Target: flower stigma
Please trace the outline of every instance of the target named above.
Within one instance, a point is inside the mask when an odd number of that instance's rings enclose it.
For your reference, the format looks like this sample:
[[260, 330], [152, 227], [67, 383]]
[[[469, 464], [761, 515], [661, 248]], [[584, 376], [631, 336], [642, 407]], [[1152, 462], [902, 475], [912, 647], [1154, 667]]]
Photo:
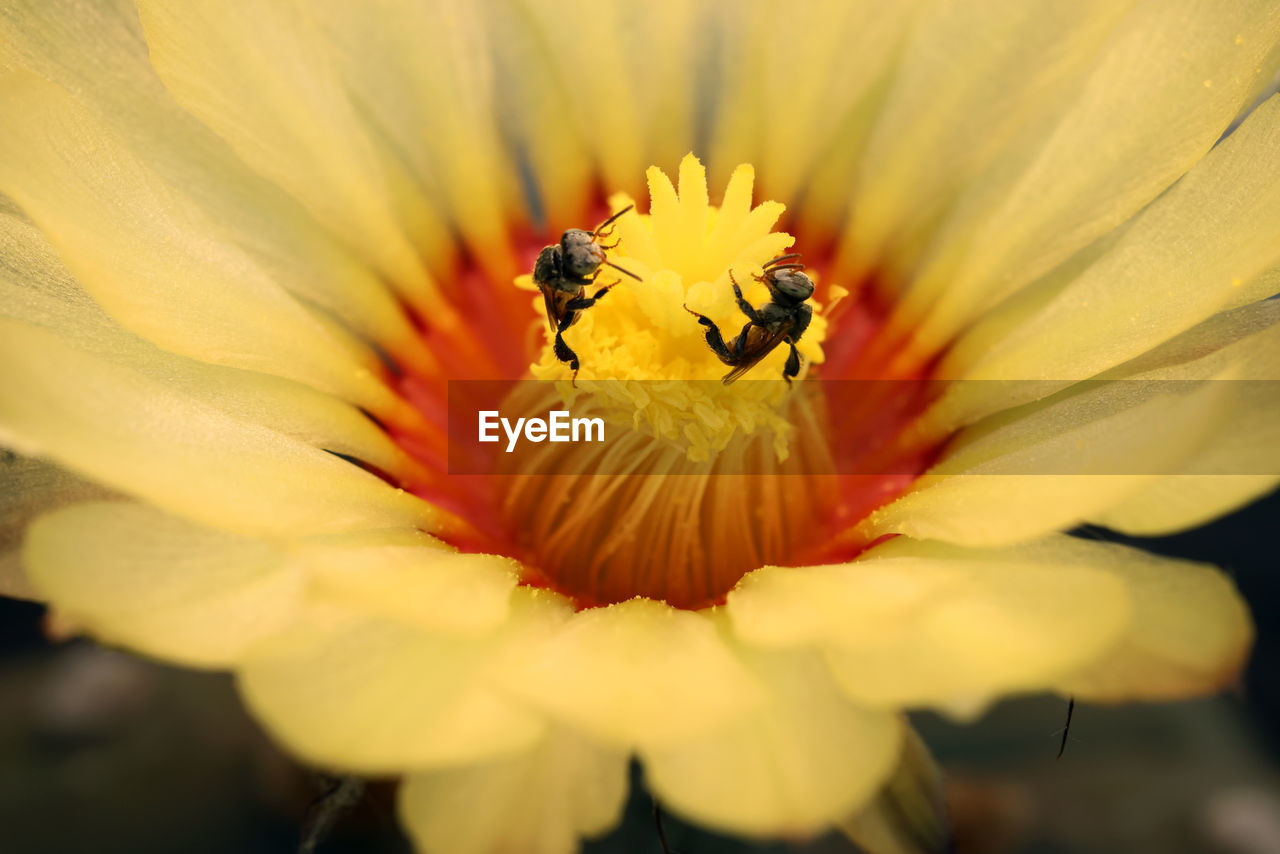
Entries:
[[[721, 207], [710, 206], [704, 167], [693, 155], [686, 155], [680, 166], [679, 191], [658, 167], [649, 168], [647, 175], [651, 198], [650, 212], [619, 217], [609, 262], [640, 275], [640, 282], [605, 267], [592, 291], [611, 284], [607, 297], [585, 312], [565, 336], [583, 361], [578, 379], [615, 420], [624, 420], [637, 430], [683, 449], [692, 462], [705, 462], [726, 449], [735, 437], [768, 434], [779, 461], [787, 458], [793, 426], [782, 410], [788, 389], [781, 379], [789, 348], [782, 343], [737, 383], [728, 386], [719, 381], [727, 369], [706, 344], [704, 331], [689, 310], [711, 317], [730, 341], [746, 320], [735, 300], [730, 273], [753, 307], [769, 302], [769, 289], [757, 279], [764, 264], [793, 247], [793, 236], [772, 230], [786, 207], [770, 200], [752, 208], [753, 168], [745, 163], [733, 171]], [[815, 304], [814, 320], [797, 343], [804, 371], [821, 361], [828, 322]], [[536, 380], [562, 380], [570, 374], [548, 341], [530, 370]], [[614, 212], [635, 203], [623, 193], [610, 198]], [[517, 278], [516, 286], [536, 291], [530, 275]]]

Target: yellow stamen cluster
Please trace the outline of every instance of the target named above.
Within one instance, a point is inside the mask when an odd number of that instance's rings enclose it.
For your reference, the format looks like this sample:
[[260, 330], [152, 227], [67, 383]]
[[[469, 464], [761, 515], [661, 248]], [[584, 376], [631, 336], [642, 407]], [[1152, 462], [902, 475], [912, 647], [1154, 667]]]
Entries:
[[[754, 279], [767, 261], [785, 252], [795, 242], [789, 234], [770, 231], [786, 208], [771, 200], [752, 208], [753, 168], [741, 164], [731, 176], [721, 207], [710, 206], [705, 169], [691, 153], [679, 165], [679, 192], [661, 170], [651, 166], [647, 174], [651, 200], [649, 214], [627, 213], [617, 221], [608, 260], [640, 276], [639, 282], [604, 266], [595, 289], [619, 280], [605, 298], [585, 312], [563, 338], [582, 360], [576, 389], [568, 382], [570, 371], [547, 344], [531, 371], [535, 379], [563, 380], [560, 391], [568, 405], [585, 392], [607, 419], [680, 447], [692, 461], [705, 461], [727, 447], [734, 437], [770, 433], [779, 461], [787, 456], [791, 426], [778, 409], [788, 390], [781, 376], [789, 348], [780, 345], [745, 377], [729, 387], [719, 381], [728, 370], [707, 345], [703, 328], [684, 306], [706, 315], [720, 325], [726, 341], [731, 342], [747, 320], [735, 302], [729, 275], [731, 269], [747, 300], [758, 308], [769, 300], [768, 288]], [[807, 366], [822, 362], [826, 322], [817, 312], [798, 346]], [[609, 199], [614, 212], [633, 202], [622, 193]], [[516, 285], [534, 290], [530, 276], [522, 276]]]

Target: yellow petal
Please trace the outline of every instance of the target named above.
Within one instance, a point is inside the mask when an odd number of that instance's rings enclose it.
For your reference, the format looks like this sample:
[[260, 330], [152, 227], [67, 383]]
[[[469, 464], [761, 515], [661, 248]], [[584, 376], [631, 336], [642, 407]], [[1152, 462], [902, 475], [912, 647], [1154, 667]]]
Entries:
[[999, 158], [1015, 162], [1008, 149], [1027, 144], [1028, 134], [1058, 115], [1102, 45], [1132, 3], [1106, 0], [1055, 5], [1028, 4], [1014, 0], [991, 0], [975, 5], [929, 2], [915, 16], [860, 162], [858, 191], [842, 250], [845, 261], [861, 269], [892, 261], [884, 255], [901, 255], [935, 227], [939, 216], [975, 176]]
[[1275, 266], [1259, 273], [1249, 280], [1233, 280], [1232, 284], [1235, 291], [1222, 307], [1224, 311], [1253, 303], [1260, 300], [1266, 300], [1280, 293], [1280, 266]]
[[1280, 302], [1269, 301], [1218, 315], [1107, 375], [1157, 379], [1195, 379], [1231, 364], [1239, 365], [1241, 404], [1233, 408], [1233, 415], [1217, 430], [1214, 441], [1180, 465], [1174, 474], [1159, 479], [1094, 516], [1092, 522], [1135, 535], [1153, 536], [1166, 534], [1203, 524], [1242, 506], [1271, 491], [1280, 481], [1280, 382]]
[[582, 227], [588, 206], [595, 199], [597, 176], [590, 141], [583, 136], [573, 117], [578, 106], [573, 103], [575, 89], [560, 78], [551, 60], [557, 46], [536, 26], [526, 0], [493, 0], [485, 24], [495, 49], [497, 108], [513, 137], [521, 140], [528, 163], [522, 165], [522, 177], [527, 183], [526, 192], [537, 197], [531, 201], [530, 216], [552, 236], [567, 228]]
[[144, 0], [137, 4], [152, 63], [174, 99], [230, 143], [244, 161], [291, 193], [325, 226], [359, 250], [405, 295], [425, 308], [439, 295], [419, 260], [417, 246], [439, 259], [449, 239], [440, 216], [423, 198], [396, 157], [373, 141], [343, 88], [315, 21], [304, 6], [275, 0], [258, 4], [251, 15], [228, 15], [219, 3], [186, 2], [181, 9]]
[[[838, 188], [847, 197], [860, 148], [855, 145], [833, 145], [834, 138], [852, 123], [865, 127], [874, 113], [862, 108], [873, 99], [874, 88], [894, 60], [903, 33], [920, 4], [913, 2], [877, 3], [870, 0], [798, 4], [770, 2], [724, 4], [715, 9], [720, 48], [715, 54], [717, 78], [710, 151], [715, 183], [720, 185], [737, 163], [751, 161], [759, 170], [763, 199], [794, 200], [806, 191]], [[844, 179], [827, 188], [811, 181], [811, 169], [840, 160]], [[785, 46], [774, 42], [780, 32], [786, 32]]]
[[13, 196], [49, 238], [81, 285], [121, 324], [166, 349], [206, 361], [276, 374], [338, 394], [378, 412], [396, 404], [374, 373], [379, 369], [373, 354], [298, 303], [267, 279], [242, 253], [209, 237], [210, 228], [197, 209], [173, 194], [62, 90], [37, 78], [17, 73], [5, 76], [2, 90], [8, 118], [0, 132], [0, 187]]
[[[1241, 108], [1263, 72], [1264, 62], [1280, 37], [1280, 23], [1269, 0], [1218, 6], [1191, 0], [1150, 0], [1135, 5], [1089, 68], [1088, 76], [1066, 97], [1066, 112], [1020, 150], [1005, 151], [988, 178], [974, 182], [940, 231], [933, 263], [927, 263], [901, 310], [904, 319], [928, 311], [916, 334], [930, 346], [945, 342], [981, 311], [1049, 270], [1132, 216], [1204, 157]], [[1255, 162], [1249, 188], [1265, 186], [1274, 163]], [[1230, 195], [1207, 206], [1197, 201], [1200, 216], [1230, 211]], [[1113, 292], [1155, 306], [1159, 301], [1112, 281]], [[1143, 269], [1141, 275], [1158, 282], [1162, 275]], [[1054, 350], [1070, 366], [1072, 354]]]
[[[989, 520], [998, 526], [1017, 495], [1030, 502], [1043, 489], [1061, 490], [1044, 519], [1045, 523], [1056, 513], [1061, 527], [1084, 518], [1136, 534], [1165, 533], [1202, 523], [1239, 506], [1271, 489], [1280, 470], [1277, 416], [1280, 370], [1280, 304], [1269, 300], [1217, 314], [1155, 348], [1097, 376], [1101, 380], [1114, 380], [1139, 391], [1144, 383], [1201, 381], [1219, 375], [1233, 378], [1208, 384], [1221, 386], [1221, 416], [1199, 447], [1190, 447], [1181, 459], [1170, 458], [1169, 476], [1143, 482], [1114, 477], [1025, 480], [1020, 478], [944, 485], [934, 496], [940, 501], [948, 491], [955, 497], [967, 490], [974, 501], [988, 494], [999, 511]], [[927, 416], [938, 423], [925, 431], [970, 418], [1068, 383], [957, 383], [955, 394]], [[1144, 428], [1141, 420], [1132, 420], [1137, 432], [1117, 431], [1131, 438], [1114, 444], [1123, 462], [1112, 471], [1155, 472], [1159, 469], [1148, 462], [1152, 449], [1130, 444], [1134, 435], [1165, 436], [1169, 425], [1161, 418], [1152, 418]], [[1175, 442], [1157, 442], [1161, 453], [1192, 437], [1184, 429]], [[1052, 457], [1041, 456], [1040, 471], [1054, 471]], [[917, 536], [964, 536], [935, 529], [928, 534], [921, 529]], [[1071, 457], [1073, 470], [1084, 471], [1085, 459]], [[931, 489], [927, 481], [917, 485], [925, 493]], [[1012, 411], [990, 423], [1015, 417]]]
[[1154, 348], [1100, 375], [1103, 379], [1198, 380], [1208, 378], [1230, 369], [1237, 380], [1280, 380], [1280, 300], [1265, 300], [1219, 313]]
[[1113, 702], [1180, 699], [1215, 691], [1229, 684], [1243, 664], [1254, 636], [1247, 607], [1229, 577], [1212, 566], [1158, 557], [1133, 549], [1058, 538], [1057, 549], [1065, 554], [1077, 552], [1079, 561], [1105, 568], [1128, 586], [1133, 607], [1131, 622], [1120, 640], [1095, 660], [1055, 684], [1056, 690], [1085, 700]]
[[16, 599], [31, 600], [37, 600], [40, 596], [31, 585], [22, 566], [20, 555], [16, 549], [5, 543], [5, 548], [0, 554], [0, 595]]
[[572, 854], [578, 850], [580, 838], [598, 835], [614, 826], [621, 816], [627, 788], [627, 754], [598, 746], [569, 730], [555, 728], [527, 752], [494, 762], [459, 769], [410, 774], [400, 788], [398, 812], [417, 848], [427, 854], [502, 854], [519, 851], [528, 854]]
[[[502, 147], [499, 133], [493, 65], [480, 7], [455, 0], [435, 0], [429, 3], [383, 0], [358, 6], [339, 0], [308, 4], [332, 47], [336, 69], [399, 156], [403, 158], [423, 187], [447, 206], [476, 263], [495, 280], [510, 280], [515, 271], [505, 223], [510, 218], [504, 203], [516, 197], [513, 174]], [[440, 33], [433, 50], [422, 50], [422, 33]]]
[[[1273, 491], [1280, 483], [1280, 474], [1237, 475], [1179, 474], [1164, 477], [1124, 499], [1118, 504], [1092, 516], [1089, 521], [1133, 536], [1163, 536], [1203, 525], [1250, 504]], [[1229, 457], [1231, 444], [1224, 444], [1222, 457], [1216, 454], [1197, 457], [1196, 463], [1215, 470], [1219, 463], [1236, 464], [1239, 460], [1233, 456]], [[1274, 458], [1274, 444], [1266, 449]]]
[[43, 461], [18, 456], [0, 448], [0, 595], [33, 600], [39, 595], [31, 586], [21, 565], [20, 550], [27, 526], [40, 515], [70, 504], [112, 497], [110, 490], [84, 480], [61, 468]]
[[[869, 799], [891, 773], [898, 755], [899, 727], [892, 713], [859, 708], [841, 695], [818, 658], [810, 654], [734, 650], [767, 689], [767, 699], [746, 716], [698, 736], [641, 751], [649, 787], [664, 806], [700, 824], [737, 834], [802, 837], [820, 832]], [[679, 704], [679, 694], [667, 700]]]
[[260, 424], [315, 446], [358, 459], [392, 475], [402, 474], [409, 463], [404, 453], [362, 413], [343, 401], [282, 377], [215, 366], [167, 352], [122, 329], [101, 310], [68, 273], [38, 230], [18, 214], [0, 210], [0, 255], [6, 260], [0, 271], [0, 314], [55, 332], [81, 350], [136, 371], [248, 423]]
[[303, 594], [303, 575], [289, 565], [285, 551], [264, 541], [220, 533], [133, 503], [86, 503], [40, 517], [30, 528], [22, 557], [29, 577], [40, 594], [71, 618], [105, 640], [190, 666], [224, 667], [233, 663], [252, 645], [282, 629], [293, 619]]
[[373, 774], [473, 763], [528, 750], [542, 735], [546, 727], [538, 717], [499, 695], [492, 687], [493, 678], [512, 648], [522, 648], [563, 618], [564, 605], [551, 596], [524, 591], [506, 623], [497, 632], [474, 638], [438, 635], [407, 624], [334, 606], [312, 608], [294, 628], [260, 646], [238, 669], [240, 687], [248, 705], [278, 740], [306, 759], [322, 765]]
[[[691, 0], [664, 0], [628, 6], [596, 3], [586, 0], [518, 0], [510, 14], [527, 19], [542, 40], [542, 62], [550, 65], [568, 109], [535, 116], [520, 108], [530, 118], [529, 137], [536, 137], [548, 123], [571, 122], [607, 187], [637, 195], [645, 167], [653, 163], [671, 170], [691, 140], [696, 99], [690, 96], [690, 81], [696, 80], [701, 48], [696, 24], [703, 10]], [[518, 79], [512, 88], [517, 95], [527, 87]], [[565, 38], [566, 22], [570, 22], [573, 38]], [[651, 47], [660, 42], [660, 51]]]
[[0, 364], [5, 365], [6, 379], [0, 386], [0, 436], [28, 455], [48, 457], [82, 475], [143, 499], [173, 514], [236, 533], [292, 536], [395, 526], [431, 528], [434, 513], [429, 506], [339, 458], [264, 427], [248, 424], [131, 370], [105, 362], [67, 346], [48, 332], [0, 318]]
[[1244, 389], [1232, 382], [1210, 380], [1197, 384], [1167, 384], [1119, 381], [1070, 389], [1050, 399], [996, 415], [961, 433], [938, 465], [914, 484], [911, 492], [872, 514], [860, 525], [863, 532], [872, 538], [888, 533], [901, 533], [919, 539], [938, 539], [970, 545], [995, 545], [1028, 539], [1068, 527], [1121, 501], [1164, 474], [1173, 472], [1217, 440], [1218, 431], [1248, 403]]
[[439, 541], [418, 532], [404, 531], [323, 538], [298, 546], [297, 559], [307, 567], [313, 591], [338, 603], [352, 604], [367, 612], [400, 619], [427, 630], [448, 633], [480, 634], [494, 631], [510, 614], [510, 595], [515, 586], [518, 564], [510, 559], [492, 555], [455, 553]]
[[940, 368], [944, 375], [981, 379], [1068, 379], [1089, 377], [1141, 354], [1211, 316], [1232, 298], [1235, 280], [1247, 281], [1280, 259], [1280, 159], [1273, 156], [1280, 143], [1280, 100], [1278, 96], [1260, 107], [1165, 195], [1151, 205], [1120, 239], [1114, 248], [1010, 331], [997, 313], [965, 336]]
[[749, 712], [760, 696], [756, 681], [732, 655], [707, 617], [650, 600], [634, 599], [623, 603], [581, 611], [545, 642], [529, 647], [504, 676], [504, 685], [523, 700], [566, 723], [583, 728], [600, 739], [623, 746], [660, 744], [716, 729]]
[[840, 685], [854, 701], [875, 706], [979, 704], [1003, 692], [1043, 689], [1110, 648], [1125, 629], [1132, 610], [1124, 583], [1102, 568], [1093, 567], [1070, 552], [1060, 557], [1047, 545], [1043, 556], [1033, 551], [968, 551], [955, 547], [898, 538], [872, 549], [854, 563], [828, 567], [768, 568], [749, 575], [729, 597], [728, 609], [735, 631], [747, 643], [773, 647], [816, 646], [823, 651]]
[[427, 364], [423, 346], [383, 282], [313, 219], [292, 197], [248, 167], [228, 145], [173, 101], [153, 69], [133, 3], [108, 3], [71, 7], [31, 0], [19, 0], [0, 12], [0, 63], [30, 70], [67, 90], [177, 194], [188, 197], [208, 215], [213, 233], [244, 250], [285, 289], [331, 311], [364, 337], [372, 338], [407, 363]]

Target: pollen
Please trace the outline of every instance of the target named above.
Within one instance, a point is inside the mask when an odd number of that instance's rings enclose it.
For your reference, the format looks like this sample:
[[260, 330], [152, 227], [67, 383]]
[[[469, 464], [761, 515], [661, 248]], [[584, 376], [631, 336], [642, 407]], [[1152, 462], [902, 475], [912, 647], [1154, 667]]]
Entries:
[[[767, 262], [793, 248], [793, 236], [772, 230], [786, 208], [771, 200], [752, 207], [754, 169], [742, 164], [733, 172], [719, 207], [710, 205], [705, 169], [691, 153], [679, 164], [678, 189], [660, 169], [651, 166], [646, 175], [651, 198], [648, 214], [629, 212], [618, 219], [607, 250], [609, 262], [638, 276], [635, 280], [606, 265], [587, 295], [608, 286], [607, 294], [564, 333], [564, 340], [582, 361], [575, 383], [570, 369], [555, 353], [549, 326], [546, 345], [529, 371], [536, 380], [557, 380], [566, 405], [589, 394], [607, 420], [661, 440], [685, 452], [691, 462], [708, 462], [742, 436], [766, 436], [779, 461], [788, 457], [793, 426], [782, 410], [790, 388], [782, 380], [789, 349], [785, 344], [774, 349], [737, 382], [727, 386], [720, 381], [727, 369], [706, 342], [705, 331], [691, 311], [708, 316], [730, 341], [748, 320], [737, 304], [732, 285], [736, 280], [748, 302], [757, 307], [770, 301], [769, 290], [758, 278]], [[801, 376], [823, 360], [822, 342], [828, 328], [820, 304], [812, 303], [815, 317], [797, 344], [802, 360]], [[635, 202], [623, 193], [609, 198], [612, 211], [619, 211]], [[517, 278], [516, 286], [536, 291], [530, 275]], [[536, 311], [544, 314], [540, 295]]]

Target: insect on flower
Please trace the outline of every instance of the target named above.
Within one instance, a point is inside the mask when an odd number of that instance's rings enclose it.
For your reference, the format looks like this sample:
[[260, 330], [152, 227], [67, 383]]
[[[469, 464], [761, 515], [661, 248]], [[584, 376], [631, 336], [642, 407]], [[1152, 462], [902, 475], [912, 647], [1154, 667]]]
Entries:
[[788, 383], [798, 374], [801, 362], [796, 344], [809, 326], [813, 314], [812, 307], [806, 302], [815, 290], [812, 280], [802, 272], [804, 265], [794, 261], [800, 257], [798, 252], [775, 257], [763, 266], [763, 275], [752, 276], [770, 289], [771, 301], [759, 309], [754, 308], [744, 297], [731, 269], [729, 274], [738, 306], [749, 320], [732, 344], [726, 345], [720, 330], [711, 319], [685, 306], [706, 329], [706, 342], [722, 361], [733, 368], [723, 379], [724, 384], [730, 384], [747, 372], [784, 341], [790, 346], [790, 354], [784, 367], [783, 376]]
[[557, 358], [569, 364], [575, 379], [580, 367], [578, 356], [564, 341], [562, 334], [579, 320], [581, 312], [592, 306], [621, 280], [603, 286], [590, 297], [586, 297], [586, 289], [600, 274], [602, 265], [606, 265], [639, 281], [641, 277], [607, 261], [606, 250], [614, 248], [618, 244], [605, 244], [600, 241], [612, 235], [614, 221], [635, 207], [630, 204], [605, 220], [594, 230], [571, 229], [564, 232], [559, 243], [548, 246], [541, 250], [536, 260], [532, 279], [543, 294], [548, 320], [554, 332], [554, 351]]

